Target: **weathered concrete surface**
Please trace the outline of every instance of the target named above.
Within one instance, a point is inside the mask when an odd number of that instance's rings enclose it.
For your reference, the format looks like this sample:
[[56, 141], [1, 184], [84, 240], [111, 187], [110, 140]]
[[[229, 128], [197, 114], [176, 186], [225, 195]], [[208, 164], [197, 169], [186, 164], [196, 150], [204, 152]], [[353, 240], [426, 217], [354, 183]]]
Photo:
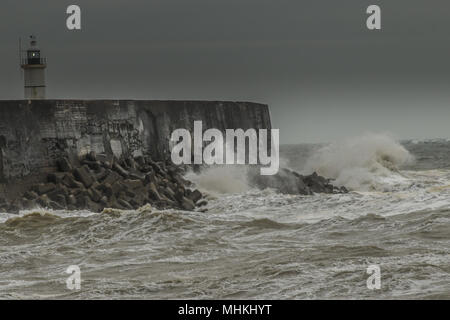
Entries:
[[117, 157], [135, 155], [148, 151], [155, 160], [163, 159], [169, 155], [169, 141], [172, 131], [178, 128], [184, 128], [193, 131], [194, 120], [203, 120], [203, 129], [214, 128], [222, 130], [228, 129], [271, 128], [269, 109], [267, 105], [244, 102], [185, 101], [92, 100], [14, 100], [10, 101], [0, 101], [0, 178], [3, 182], [20, 179], [44, 172], [51, 172], [56, 166], [56, 160], [68, 153], [73, 159], [91, 152], [113, 154]]

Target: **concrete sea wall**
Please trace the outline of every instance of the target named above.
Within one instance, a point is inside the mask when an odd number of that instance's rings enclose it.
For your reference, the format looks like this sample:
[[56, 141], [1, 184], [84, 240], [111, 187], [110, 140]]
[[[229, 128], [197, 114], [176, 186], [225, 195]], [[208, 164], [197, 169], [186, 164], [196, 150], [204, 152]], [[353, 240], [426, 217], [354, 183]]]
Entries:
[[10, 101], [0, 101], [0, 181], [6, 182], [12, 179], [18, 179], [43, 172], [49, 172], [55, 168], [57, 159], [65, 155], [75, 158], [91, 152], [113, 154], [119, 158], [149, 152], [154, 160], [161, 160], [169, 156], [169, 141], [172, 131], [178, 128], [186, 128], [192, 132], [194, 121], [199, 120], [203, 121], [203, 129], [216, 128], [223, 131], [227, 129], [271, 128], [269, 109], [267, 105], [245, 102], [193, 101], [96, 100], [12, 100]]

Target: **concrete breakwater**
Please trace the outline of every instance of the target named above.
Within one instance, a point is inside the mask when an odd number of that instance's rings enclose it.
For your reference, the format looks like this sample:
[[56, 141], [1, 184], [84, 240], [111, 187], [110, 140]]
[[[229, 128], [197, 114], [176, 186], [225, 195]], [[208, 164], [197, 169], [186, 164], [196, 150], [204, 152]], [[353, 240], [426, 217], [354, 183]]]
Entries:
[[154, 161], [165, 160], [170, 150], [169, 140], [172, 131], [178, 128], [193, 129], [194, 121], [201, 120], [206, 128], [216, 128], [223, 131], [230, 128], [254, 129], [271, 129], [271, 124], [269, 110], [267, 105], [245, 102], [187, 101], [99, 100], [14, 100], [12, 101], [0, 101], [0, 180], [5, 182], [35, 174], [56, 170], [56, 161], [61, 158], [67, 156], [72, 160], [83, 156], [92, 151], [101, 154], [113, 155], [118, 159], [150, 153]]
[[160, 207], [175, 207], [187, 210], [193, 210], [197, 201], [201, 204], [202, 193], [188, 189], [189, 182], [182, 179], [180, 169], [172, 166], [168, 160], [170, 152], [170, 136], [172, 131], [179, 128], [192, 129], [195, 121], [202, 120], [205, 129], [216, 128], [224, 132], [228, 129], [271, 129], [269, 109], [267, 105], [245, 102], [111, 100], [13, 100], [0, 102], [0, 206], [3, 210], [14, 211], [35, 206], [58, 208], [101, 210], [105, 207], [132, 209], [149, 202]]
[[[216, 128], [223, 132], [227, 129], [272, 129], [268, 105], [243, 102], [183, 101], [85, 100], [20, 100], [16, 101], [0, 101], [0, 210], [11, 212], [38, 207], [57, 209], [85, 209], [98, 212], [105, 208], [136, 209], [146, 204], [151, 204], [159, 208], [177, 208], [185, 210], [192, 210], [205, 206], [204, 196], [200, 191], [191, 189], [191, 183], [183, 178], [185, 166], [173, 166], [170, 160], [170, 136], [175, 129], [182, 128], [192, 131], [195, 121], [201, 120], [205, 129]], [[317, 175], [303, 176], [285, 168], [273, 176], [263, 177], [256, 173], [258, 168], [250, 171], [250, 182], [257, 188], [274, 188], [281, 192], [294, 194], [333, 193], [346, 192], [345, 188], [336, 188], [328, 180]]]

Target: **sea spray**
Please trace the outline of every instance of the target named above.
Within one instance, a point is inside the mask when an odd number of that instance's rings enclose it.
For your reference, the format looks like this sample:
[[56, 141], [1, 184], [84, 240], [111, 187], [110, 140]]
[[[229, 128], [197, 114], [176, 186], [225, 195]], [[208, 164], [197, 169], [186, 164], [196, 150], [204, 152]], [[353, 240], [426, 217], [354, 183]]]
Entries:
[[259, 166], [253, 166], [235, 167], [227, 166], [211, 166], [201, 172], [196, 174], [190, 173], [186, 178], [195, 183], [197, 187], [206, 193], [211, 193], [216, 195], [223, 194], [232, 194], [245, 192], [251, 189], [258, 189], [263, 190], [267, 188], [273, 189], [281, 193], [299, 195], [311, 195], [315, 193], [345, 193], [349, 191], [343, 187], [339, 188], [331, 184], [330, 180], [316, 174], [316, 173], [304, 176], [295, 171], [288, 169], [280, 168], [277, 174], [264, 176], [259, 174]]
[[186, 175], [186, 179], [195, 183], [199, 189], [213, 194], [224, 194], [239, 193], [247, 191], [251, 188], [248, 181], [248, 173], [249, 167], [244, 166], [214, 165], [203, 170], [199, 173], [189, 172]]
[[348, 188], [354, 190], [386, 190], [396, 184], [405, 182], [406, 178], [399, 173], [398, 168], [413, 161], [413, 156], [398, 142], [393, 138], [387, 134], [373, 133], [368, 133], [356, 138], [347, 139], [341, 142], [333, 143], [323, 147], [314, 153], [308, 160], [305, 166], [305, 173], [315, 172], [328, 178], [335, 179], [334, 183]]

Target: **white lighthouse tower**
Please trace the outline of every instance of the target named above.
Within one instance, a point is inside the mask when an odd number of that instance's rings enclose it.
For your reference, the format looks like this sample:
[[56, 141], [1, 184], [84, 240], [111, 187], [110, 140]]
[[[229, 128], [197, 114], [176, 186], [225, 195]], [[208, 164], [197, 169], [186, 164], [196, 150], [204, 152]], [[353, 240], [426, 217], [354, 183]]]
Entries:
[[24, 91], [25, 99], [45, 99], [46, 97], [45, 68], [46, 70], [46, 59], [41, 56], [41, 52], [37, 45], [36, 37], [32, 35], [30, 38], [30, 47], [26, 51], [26, 56], [21, 58], [21, 66], [24, 71]]

